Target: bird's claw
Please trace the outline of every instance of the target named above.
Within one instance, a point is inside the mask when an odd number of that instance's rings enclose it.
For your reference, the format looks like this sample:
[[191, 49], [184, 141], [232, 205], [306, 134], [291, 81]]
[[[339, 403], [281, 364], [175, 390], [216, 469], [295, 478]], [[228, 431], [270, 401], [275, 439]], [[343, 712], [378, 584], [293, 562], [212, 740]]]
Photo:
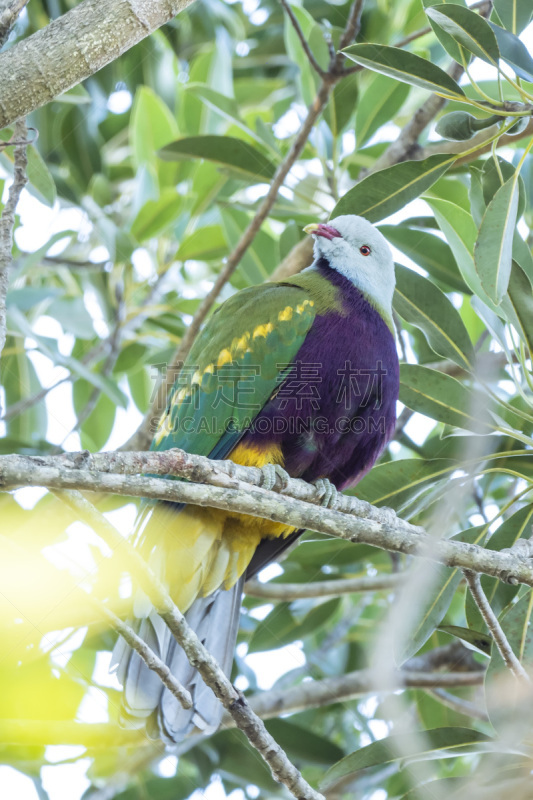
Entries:
[[313, 482], [313, 484], [318, 490], [320, 497], [320, 504], [326, 508], [334, 509], [337, 504], [338, 498], [338, 491], [332, 482], [326, 478], [320, 478]]
[[276, 479], [279, 478], [281, 485], [281, 491], [283, 491], [288, 485], [290, 478], [289, 474], [279, 464], [266, 464], [261, 469], [262, 476], [261, 485], [262, 488], [268, 491], [272, 490], [276, 483]]

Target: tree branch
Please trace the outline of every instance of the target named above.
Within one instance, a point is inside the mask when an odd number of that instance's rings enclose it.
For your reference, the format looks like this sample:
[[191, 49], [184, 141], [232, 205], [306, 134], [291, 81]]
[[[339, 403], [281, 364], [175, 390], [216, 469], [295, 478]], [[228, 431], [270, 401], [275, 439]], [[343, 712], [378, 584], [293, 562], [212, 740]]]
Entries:
[[[68, 456], [42, 458], [10, 455], [0, 457], [0, 486], [7, 490], [24, 486], [43, 486], [54, 490], [73, 489], [174, 501], [238, 512], [292, 525], [297, 528], [309, 529], [356, 543], [365, 543], [385, 550], [418, 556], [450, 566], [487, 574], [506, 582], [533, 585], [533, 569], [530, 564], [512, 555], [453, 540], [436, 540], [421, 529], [399, 519], [391, 509], [374, 507], [353, 497], [341, 496], [339, 507], [348, 511], [334, 510], [311, 504], [319, 502], [316, 487], [292, 479], [282, 495], [239, 480], [219, 471], [222, 462], [210, 462], [211, 476], [206, 471], [204, 479], [215, 485], [100, 472], [93, 469], [73, 469], [68, 466]], [[195, 455], [190, 462], [181, 451], [133, 455], [146, 457], [145, 464], [156, 465], [158, 461], [168, 470], [171, 459], [184, 457], [185, 468], [174, 468], [173, 474], [191, 478], [201, 457]], [[92, 455], [101, 465], [107, 457], [112, 464], [127, 454], [111, 454]], [[260, 469], [233, 466], [237, 474], [241, 475], [248, 469], [251, 478], [256, 479]], [[295, 493], [307, 494], [311, 501], [302, 501], [291, 496], [293, 489]]]
[[162, 682], [184, 709], [190, 709], [193, 705], [191, 694], [179, 682], [173, 675], [168, 667], [146, 644], [128, 624], [124, 622], [102, 603], [97, 603], [93, 600], [94, 604], [105, 614], [113, 626], [125, 640], [139, 655], [148, 667], [158, 675]]
[[436, 687], [431, 689], [427, 689], [426, 693], [434, 698], [439, 702], [457, 712], [473, 719], [486, 722], [490, 721], [488, 714], [473, 703], [463, 698], [459, 698], [442, 688]]
[[5, 44], [13, 27], [14, 26], [19, 15], [28, 2], [28, 0], [9, 0], [0, 11], [0, 49]]
[[324, 800], [323, 796], [312, 789], [266, 729], [263, 723], [253, 712], [242, 693], [236, 689], [215, 660], [206, 649], [192, 630], [164, 587], [138, 552], [114, 527], [102, 514], [77, 491], [69, 491], [56, 494], [60, 499], [86, 519], [106, 543], [114, 550], [120, 548], [121, 552], [156, 611], [164, 620], [172, 634], [185, 653], [190, 663], [199, 673], [235, 721], [236, 726], [244, 732], [250, 742], [258, 751], [270, 767], [273, 777], [287, 787], [298, 800]]
[[6, 299], [9, 283], [9, 272], [12, 261], [13, 235], [16, 208], [22, 191], [27, 182], [26, 170], [27, 164], [27, 128], [25, 119], [21, 119], [16, 123], [13, 136], [14, 152], [14, 170], [13, 181], [9, 191], [8, 199], [2, 211], [0, 218], [0, 354], [2, 353], [6, 339]]
[[[295, 687], [281, 691], [271, 690], [247, 698], [252, 710], [264, 719], [275, 718], [287, 713], [295, 713], [337, 702], [347, 702], [370, 693], [380, 693], [384, 690], [377, 685], [372, 670], [357, 670], [344, 675], [315, 681], [306, 681]], [[0, 719], [0, 744], [44, 745], [49, 744], [78, 744], [93, 748], [104, 748], [125, 746], [141, 746], [151, 744], [141, 732], [136, 730], [125, 730], [113, 724], [85, 724], [67, 721], [18, 720]], [[450, 689], [482, 685], [486, 674], [480, 669], [470, 672], [419, 672], [412, 670], [398, 671], [398, 686], [393, 689], [387, 687], [387, 693], [401, 688], [416, 688], [436, 690], [445, 688]], [[224, 728], [236, 727], [230, 715], [226, 713], [222, 723]]]
[[311, 50], [298, 21], [289, 3], [285, 0], [280, 0], [280, 2], [290, 20], [311, 66], [322, 79], [327, 72], [321, 68]]
[[92, 75], [173, 18], [194, 0], [167, 0], [163, 3], [152, 0], [107, 0], [103, 14], [101, 0], [84, 0], [70, 11], [0, 55], [0, 85], [2, 89], [0, 100], [0, 128], [6, 127], [19, 118], [40, 107]]
[[[377, 684], [374, 669], [353, 671], [341, 676], [337, 676], [316, 681], [305, 681], [294, 687], [283, 690], [271, 690], [250, 698], [250, 704], [256, 713], [263, 719], [273, 718], [288, 713], [296, 713], [340, 702], [347, 702], [370, 693], [383, 692], [383, 688]], [[454, 688], [483, 685], [485, 672], [479, 669], [471, 672], [457, 672], [445, 673], [402, 670], [395, 673], [395, 683], [387, 686], [386, 693], [393, 692], [403, 688]], [[234, 724], [226, 714], [221, 725], [233, 728]]]
[[360, 592], [391, 591], [398, 587], [406, 578], [400, 573], [378, 575], [374, 577], [366, 577], [320, 581], [309, 583], [262, 583], [257, 580], [248, 581], [245, 585], [246, 594], [255, 597], [287, 602], [297, 599], [336, 596]]
[[514, 653], [504, 632], [488, 601], [482, 588], [479, 575], [471, 570], [464, 570], [464, 574], [472, 596], [488, 628], [504, 662], [517, 679], [529, 683], [530, 679], [529, 676]]

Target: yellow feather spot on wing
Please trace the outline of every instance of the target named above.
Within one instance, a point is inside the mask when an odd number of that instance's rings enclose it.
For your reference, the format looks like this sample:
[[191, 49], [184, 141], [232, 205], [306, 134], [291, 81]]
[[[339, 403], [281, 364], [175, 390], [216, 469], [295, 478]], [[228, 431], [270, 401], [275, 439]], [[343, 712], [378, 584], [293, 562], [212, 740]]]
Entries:
[[191, 384], [200, 384], [201, 382], [201, 374], [199, 370], [196, 370], [191, 379]]
[[181, 403], [183, 399], [187, 396], [188, 392], [188, 388], [184, 387], [185, 388], [180, 389], [175, 396], [175, 402], [179, 404]]
[[281, 321], [288, 321], [292, 319], [294, 309], [290, 306], [286, 306], [283, 310], [279, 312], [278, 316], [278, 320]]
[[231, 346], [231, 350], [236, 354], [241, 354], [246, 352], [249, 346], [250, 337], [250, 333], [246, 332], [239, 338], [236, 337], [233, 341]]
[[296, 306], [296, 310], [298, 314], [302, 314], [306, 308], [308, 306], [313, 307], [314, 305], [314, 301], [310, 300], [306, 300]]
[[172, 428], [170, 414], [165, 413], [160, 419], [158, 425], [154, 439], [156, 445], [159, 445], [164, 438], [172, 433]]
[[214, 372], [215, 367], [214, 364], [210, 364], [204, 369], [203, 374], [213, 374]]
[[270, 323], [263, 324], [256, 327], [253, 332], [253, 339], [260, 337], [266, 337], [273, 329], [273, 324], [269, 322]]
[[227, 363], [231, 363], [233, 359], [230, 350], [225, 347], [220, 353], [218, 357], [217, 366], [220, 367], [224, 366]]

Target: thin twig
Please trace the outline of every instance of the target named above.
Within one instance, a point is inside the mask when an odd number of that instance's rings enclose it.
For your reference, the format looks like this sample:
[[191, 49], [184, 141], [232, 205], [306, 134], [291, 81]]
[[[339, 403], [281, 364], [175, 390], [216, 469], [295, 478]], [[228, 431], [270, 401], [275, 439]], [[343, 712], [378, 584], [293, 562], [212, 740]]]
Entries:
[[399, 573], [397, 574], [385, 574], [374, 577], [366, 577], [321, 581], [309, 583], [262, 583], [257, 580], [248, 581], [245, 585], [246, 594], [256, 597], [287, 602], [293, 600], [306, 598], [331, 597], [354, 593], [380, 591], [391, 591], [398, 587], [405, 577]]
[[27, 154], [26, 150], [27, 128], [24, 117], [15, 123], [14, 136], [14, 168], [13, 181], [9, 191], [8, 199], [2, 211], [0, 219], [0, 355], [5, 347], [7, 322], [6, 317], [6, 299], [9, 282], [9, 270], [12, 262], [13, 232], [15, 221], [15, 213], [22, 190], [27, 182], [26, 170], [27, 164]]
[[489, 630], [501, 656], [507, 666], [515, 676], [518, 679], [529, 683], [530, 679], [524, 668], [514, 653], [502, 628], [490, 605], [482, 588], [479, 575], [476, 572], [466, 569], [464, 573], [472, 596]]
[[279, 0], [286, 13], [297, 35], [303, 49], [312, 67], [322, 79], [327, 72], [321, 68], [311, 50], [298, 21], [289, 3], [285, 0]]
[[[382, 692], [383, 688], [377, 684], [375, 670], [365, 669], [350, 672], [340, 676], [330, 677], [315, 681], [305, 681], [298, 685], [284, 690], [272, 690], [251, 697], [249, 701], [255, 712], [263, 719], [274, 718], [286, 713], [296, 713], [340, 702], [345, 702], [371, 693]], [[437, 688], [456, 688], [482, 685], [486, 673], [479, 669], [469, 672], [420, 672], [406, 669], [397, 671], [394, 675], [394, 682], [387, 686], [386, 692], [393, 692], [403, 688], [418, 688], [422, 689]], [[234, 727], [231, 719], [226, 714], [222, 723], [223, 727]]]
[[351, 44], [356, 38], [360, 30], [361, 22], [361, 16], [364, 4], [364, 0], [355, 0], [351, 8], [346, 25], [339, 42], [339, 51]]
[[141, 587], [149, 598], [158, 614], [163, 618], [172, 634], [185, 653], [190, 663], [194, 667], [234, 719], [236, 724], [245, 734], [250, 742], [260, 753], [268, 764], [275, 779], [284, 784], [295, 797], [304, 800], [324, 800], [323, 796], [314, 790], [303, 778], [298, 770], [289, 760], [286, 754], [269, 733], [260, 718], [255, 715], [241, 692], [236, 689], [215, 660], [202, 644], [172, 600], [166, 589], [137, 551], [98, 510], [77, 491], [57, 492], [58, 497], [89, 523], [113, 551], [120, 549], [121, 553], [139, 581]]
[[470, 701], [463, 698], [459, 698], [442, 688], [435, 687], [430, 689], [426, 689], [426, 693], [431, 696], [439, 702], [456, 712], [476, 720], [487, 722], [490, 720], [487, 712], [480, 708]]
[[191, 709], [193, 705], [191, 694], [173, 675], [168, 667], [146, 644], [129, 625], [122, 620], [104, 604], [89, 598], [108, 618], [112, 625], [126, 641], [131, 648], [137, 652], [149, 669], [155, 672], [165, 686], [178, 701], [184, 709]]

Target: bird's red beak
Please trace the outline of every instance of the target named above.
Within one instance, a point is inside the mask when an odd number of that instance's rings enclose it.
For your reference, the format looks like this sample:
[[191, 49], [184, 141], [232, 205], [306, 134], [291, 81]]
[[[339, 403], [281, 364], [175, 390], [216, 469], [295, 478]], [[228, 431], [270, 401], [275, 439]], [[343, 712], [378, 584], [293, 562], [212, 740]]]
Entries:
[[308, 225], [303, 228], [304, 232], [318, 236], [321, 236], [331, 241], [334, 238], [342, 238], [341, 234], [338, 230], [331, 226], [326, 224], [318, 223], [313, 223]]

